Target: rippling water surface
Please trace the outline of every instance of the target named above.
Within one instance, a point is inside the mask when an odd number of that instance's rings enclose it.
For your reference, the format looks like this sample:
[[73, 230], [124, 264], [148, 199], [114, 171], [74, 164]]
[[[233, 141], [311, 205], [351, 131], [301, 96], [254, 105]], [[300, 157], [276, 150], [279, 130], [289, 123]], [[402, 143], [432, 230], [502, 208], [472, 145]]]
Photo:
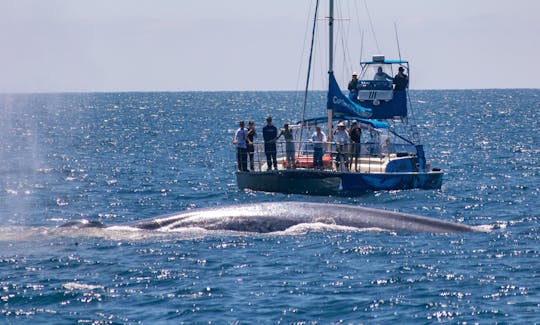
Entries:
[[[441, 191], [405, 191], [369, 193], [359, 197], [313, 197], [238, 191], [234, 177], [234, 154], [231, 141], [238, 119], [254, 119], [260, 131], [266, 114], [273, 114], [277, 124], [298, 119], [297, 103], [301, 95], [295, 92], [146, 93], [0, 95], [0, 137], [0, 314], [8, 323], [73, 323], [77, 322], [138, 323], [389, 323], [398, 320], [409, 323], [443, 322], [456, 323], [534, 323], [540, 319], [539, 202], [540, 141], [537, 112], [540, 102], [540, 90], [472, 90], [464, 91], [415, 91], [412, 96], [415, 116], [423, 131], [429, 161], [446, 172]], [[66, 221], [85, 218], [115, 225], [187, 209], [240, 203], [295, 200], [348, 204], [392, 210], [473, 225], [488, 225], [495, 229], [488, 233], [433, 235], [308, 228], [281, 234], [256, 234], [186, 230], [166, 233], [120, 229], [68, 229], [56, 227]], [[324, 93], [311, 100], [312, 114], [324, 115]]]

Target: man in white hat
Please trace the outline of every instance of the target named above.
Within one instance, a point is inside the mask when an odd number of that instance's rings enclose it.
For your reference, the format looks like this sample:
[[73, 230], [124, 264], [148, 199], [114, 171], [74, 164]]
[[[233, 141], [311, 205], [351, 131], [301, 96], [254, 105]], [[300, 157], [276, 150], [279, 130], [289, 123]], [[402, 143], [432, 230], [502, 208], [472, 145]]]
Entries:
[[336, 150], [337, 154], [336, 159], [336, 167], [338, 171], [344, 171], [348, 170], [348, 152], [349, 134], [342, 120], [337, 124], [337, 129], [334, 133], [334, 140], [336, 144]]

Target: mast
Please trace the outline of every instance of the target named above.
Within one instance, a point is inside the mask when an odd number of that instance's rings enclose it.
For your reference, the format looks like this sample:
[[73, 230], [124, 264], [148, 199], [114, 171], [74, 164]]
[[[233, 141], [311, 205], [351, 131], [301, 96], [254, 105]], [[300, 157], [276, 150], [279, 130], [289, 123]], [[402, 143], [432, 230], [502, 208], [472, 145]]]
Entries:
[[333, 14], [334, 8], [334, 2], [335, 1], [331, 0], [329, 2], [329, 20], [328, 18], [329, 24], [329, 72], [333, 72], [333, 26], [334, 18]]
[[[333, 73], [333, 34], [334, 12], [334, 0], [329, 0], [329, 15], [328, 19], [329, 27], [329, 69], [328, 74]], [[328, 132], [327, 137], [328, 142], [331, 142], [333, 137], [332, 121], [333, 109], [327, 109], [328, 116], [328, 120], [327, 131]]]

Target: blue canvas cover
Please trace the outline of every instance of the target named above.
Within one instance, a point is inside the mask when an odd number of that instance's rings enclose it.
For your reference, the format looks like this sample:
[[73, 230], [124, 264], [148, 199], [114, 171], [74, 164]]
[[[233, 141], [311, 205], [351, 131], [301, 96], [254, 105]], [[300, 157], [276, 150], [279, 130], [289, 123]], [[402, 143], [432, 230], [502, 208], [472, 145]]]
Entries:
[[407, 117], [407, 94], [405, 90], [394, 90], [392, 100], [386, 101], [381, 101], [375, 105], [373, 101], [367, 101], [358, 102], [362, 105], [371, 110], [372, 113], [370, 117], [372, 119], [390, 119], [396, 117]]
[[327, 98], [327, 109], [332, 109], [335, 116], [349, 116], [365, 118], [369, 118], [372, 114], [372, 110], [355, 103], [348, 97], [344, 95], [339, 87], [335, 78], [333, 72], [329, 72], [329, 86]]

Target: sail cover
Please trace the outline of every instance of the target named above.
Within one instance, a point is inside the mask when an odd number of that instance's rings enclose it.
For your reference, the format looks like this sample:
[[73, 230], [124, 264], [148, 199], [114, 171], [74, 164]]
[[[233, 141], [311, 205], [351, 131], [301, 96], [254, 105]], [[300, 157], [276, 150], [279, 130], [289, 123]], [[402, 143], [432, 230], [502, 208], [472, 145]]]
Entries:
[[369, 118], [372, 114], [371, 109], [362, 106], [352, 101], [346, 96], [342, 92], [338, 85], [333, 73], [334, 72], [329, 72], [329, 85], [327, 99], [327, 109], [333, 109], [333, 114], [337, 116], [341, 115], [348, 116], [353, 116], [365, 118]]

